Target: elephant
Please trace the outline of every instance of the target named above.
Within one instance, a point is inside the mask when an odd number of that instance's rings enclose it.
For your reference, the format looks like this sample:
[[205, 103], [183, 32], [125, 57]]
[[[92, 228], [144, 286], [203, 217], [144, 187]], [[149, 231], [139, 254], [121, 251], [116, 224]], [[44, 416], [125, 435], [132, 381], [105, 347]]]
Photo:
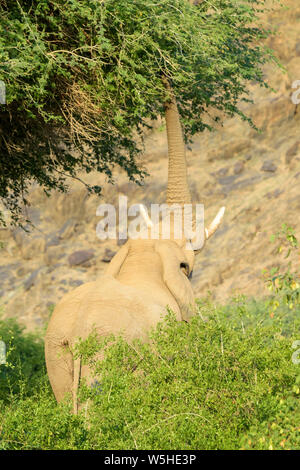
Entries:
[[[71, 351], [79, 337], [85, 340], [94, 328], [99, 335], [121, 334], [128, 342], [136, 338], [146, 341], [151, 328], [156, 326], [167, 313], [168, 308], [173, 311], [178, 321], [188, 321], [194, 313], [194, 295], [190, 280], [193, 269], [196, 253], [189, 246], [185, 237], [177, 239], [171, 233], [169, 239], [128, 239], [112, 259], [103, 275], [98, 280], [81, 285], [64, 296], [54, 310], [47, 329], [45, 340], [45, 351], [47, 371], [54, 394], [59, 403], [67, 393], [72, 393], [74, 413], [78, 412], [77, 390], [81, 379], [91, 380], [89, 368], [81, 363], [80, 359], [74, 359]], [[168, 144], [168, 178], [166, 202], [168, 206], [190, 204], [191, 198], [187, 178], [187, 166], [185, 154], [185, 148], [176, 100], [170, 88], [169, 100], [165, 104], [165, 114]], [[221, 208], [217, 216], [205, 232], [205, 239], [210, 238], [220, 224], [225, 208]], [[151, 223], [145, 219], [149, 228]]]

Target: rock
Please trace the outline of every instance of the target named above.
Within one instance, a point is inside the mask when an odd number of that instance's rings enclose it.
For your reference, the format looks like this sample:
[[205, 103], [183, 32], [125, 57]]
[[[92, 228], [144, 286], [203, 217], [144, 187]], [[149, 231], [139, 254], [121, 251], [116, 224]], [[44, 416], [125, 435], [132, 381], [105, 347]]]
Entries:
[[274, 191], [268, 192], [265, 196], [269, 199], [273, 198], [277, 198], [278, 196], [284, 192], [284, 191], [279, 189], [279, 188], [275, 189]]
[[12, 230], [12, 236], [16, 243], [18, 247], [21, 247], [24, 242], [26, 236], [26, 232], [22, 229], [19, 227], [18, 227]]
[[94, 257], [94, 251], [92, 250], [80, 250], [75, 252], [74, 252], [68, 257], [68, 261], [70, 266], [76, 266], [85, 264], [89, 261]]
[[59, 245], [60, 241], [60, 240], [57, 235], [50, 235], [47, 240], [46, 245], [46, 250], [48, 247], [55, 246]]
[[109, 263], [115, 254], [116, 253], [108, 248], [106, 248], [104, 255], [102, 259], [102, 262]]
[[33, 319], [34, 323], [39, 327], [42, 327], [44, 324], [44, 320], [41, 318], [37, 316], [36, 315]]
[[22, 266], [16, 271], [16, 275], [19, 277], [21, 277], [25, 276], [28, 271], [27, 270], [24, 266]]
[[220, 169], [214, 174], [219, 177], [223, 177], [227, 175], [229, 170], [229, 167], [224, 167]]
[[[197, 187], [197, 183], [194, 181], [190, 181], [190, 188], [191, 196], [193, 201], [198, 201], [200, 198]], [[150, 211], [150, 205], [152, 201], [150, 200], [146, 202], [146, 207], [149, 207], [149, 213]], [[162, 194], [164, 193], [164, 189], [163, 188], [160, 192], [160, 194]]]
[[233, 171], [235, 175], [242, 173], [244, 169], [245, 165], [243, 161], [238, 161], [234, 166], [234, 167]]
[[84, 282], [82, 280], [78, 280], [79, 279], [75, 280], [71, 280], [69, 281], [69, 285], [72, 287], [77, 287], [83, 284]]
[[269, 160], [265, 160], [267, 161], [264, 161], [262, 166], [261, 167], [261, 171], [270, 172], [275, 172], [277, 169], [277, 165], [275, 165], [273, 161]]
[[76, 220], [71, 218], [64, 223], [62, 227], [59, 231], [58, 233], [58, 237], [61, 239], [65, 239], [69, 238], [74, 232], [75, 230]]
[[45, 264], [49, 265], [53, 265], [59, 261], [60, 259], [64, 257], [63, 247], [54, 245], [47, 248], [47, 249], [44, 256], [44, 260]]
[[61, 288], [60, 286], [58, 290], [63, 293], [67, 293], [68, 291], [68, 290], [62, 287]]
[[38, 208], [34, 207], [27, 207], [27, 219], [31, 221], [33, 225], [37, 226], [38, 225], [40, 224], [41, 220], [41, 212]]
[[227, 185], [231, 184], [237, 179], [237, 175], [230, 175], [219, 179], [219, 184], [223, 185]]
[[278, 187], [275, 191], [274, 189], [273, 196], [275, 198], [277, 198], [280, 194], [284, 193], [284, 191], [279, 189]]
[[297, 155], [300, 150], [300, 141], [298, 141], [294, 143], [293, 146], [288, 149], [286, 153], [285, 159], [285, 163], [288, 164], [292, 161], [293, 157]]
[[88, 192], [84, 186], [79, 189], [74, 189], [67, 193], [57, 193], [53, 201], [51, 209], [48, 214], [56, 224], [60, 224], [62, 220], [63, 221], [67, 221], [71, 219], [78, 220], [84, 219], [86, 212], [86, 200], [88, 196]]
[[0, 283], [2, 284], [9, 279], [15, 278], [13, 275], [13, 271], [20, 269], [20, 263], [11, 263], [11, 264], [0, 266]]
[[225, 189], [228, 191], [231, 191], [241, 189], [252, 185], [257, 182], [261, 179], [261, 175], [254, 175], [254, 176], [238, 181], [232, 185]]
[[252, 108], [251, 113], [251, 117], [256, 126], [260, 129], [266, 130], [279, 125], [284, 121], [292, 117], [293, 113], [293, 108], [291, 100], [285, 95], [281, 95], [274, 97], [269, 97], [261, 100], [256, 106]]
[[11, 289], [15, 287], [16, 279], [14, 276], [11, 276], [8, 281], [9, 287]]
[[30, 275], [25, 281], [23, 285], [24, 285], [24, 290], [26, 291], [30, 289], [35, 283], [37, 280], [39, 274], [41, 270], [41, 268], [37, 268], [39, 269], [34, 270]]
[[5, 282], [11, 275], [11, 271], [10, 271], [9, 267], [5, 266], [0, 266], [0, 278], [1, 284]]
[[208, 161], [211, 161], [223, 159], [228, 159], [232, 158], [236, 155], [242, 153], [247, 150], [251, 147], [251, 140], [246, 139], [242, 139], [238, 141], [235, 140], [228, 143], [224, 145], [221, 149], [213, 150], [208, 153]]
[[22, 257], [27, 260], [35, 258], [39, 256], [45, 251], [46, 241], [43, 236], [35, 235], [25, 232], [22, 228], [17, 228], [12, 231], [13, 237], [17, 245], [20, 249]]

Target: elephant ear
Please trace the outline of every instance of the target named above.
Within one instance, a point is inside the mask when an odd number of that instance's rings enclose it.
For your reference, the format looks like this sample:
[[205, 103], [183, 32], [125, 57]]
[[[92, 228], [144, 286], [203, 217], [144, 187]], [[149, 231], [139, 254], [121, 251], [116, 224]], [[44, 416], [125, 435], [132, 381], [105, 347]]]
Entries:
[[124, 245], [123, 245], [111, 260], [108, 266], [105, 271], [105, 274], [108, 274], [114, 277], [116, 277], [118, 274], [122, 265], [126, 258], [128, 253], [129, 248], [128, 243], [130, 242], [128, 242]]
[[166, 285], [176, 300], [181, 312], [182, 319], [186, 321], [192, 316], [194, 307], [194, 294], [190, 282], [187, 277], [182, 271], [180, 265], [183, 260], [182, 250], [174, 243], [160, 241], [156, 243], [155, 248], [156, 252], [160, 255], [163, 267], [163, 279]]

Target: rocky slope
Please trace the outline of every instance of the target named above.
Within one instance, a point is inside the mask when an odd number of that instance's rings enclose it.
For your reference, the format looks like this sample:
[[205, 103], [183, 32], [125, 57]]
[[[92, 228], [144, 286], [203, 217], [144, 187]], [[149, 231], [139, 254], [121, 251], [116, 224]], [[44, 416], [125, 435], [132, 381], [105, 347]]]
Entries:
[[[213, 133], [206, 132], [196, 137], [187, 154], [189, 169], [189, 178], [194, 202], [204, 203], [206, 220], [210, 221], [220, 206], [225, 205], [227, 210], [223, 225], [198, 256], [193, 277], [194, 290], [199, 297], [205, 296], [209, 290], [218, 301], [225, 302], [227, 298], [239, 292], [251, 295], [261, 295], [265, 293], [261, 274], [262, 268], [269, 268], [279, 263], [269, 237], [285, 222], [294, 227], [300, 241], [300, 107], [292, 103], [292, 83], [300, 78], [300, 5], [298, 0], [289, 0], [284, 3], [291, 9], [269, 14], [268, 21], [279, 28], [279, 35], [268, 42], [286, 68], [286, 74], [270, 64], [264, 71], [275, 92], [269, 92], [253, 85], [250, 92], [256, 104], [247, 106], [247, 110], [262, 133], [258, 133], [238, 119], [229, 119]], [[164, 202], [167, 173], [167, 153], [165, 129], [162, 125], [147, 137], [146, 150], [143, 160], [151, 176], [147, 178], [143, 187], [138, 187], [127, 181], [124, 175], [117, 173], [115, 186], [108, 185], [101, 175], [88, 175], [90, 180], [104, 185], [103, 199], [88, 197], [85, 188], [78, 182], [71, 182], [70, 194], [55, 193], [48, 199], [39, 188], [31, 188], [31, 207], [27, 214], [37, 228], [29, 234], [19, 229], [0, 230], [0, 308], [5, 316], [16, 316], [30, 329], [42, 326], [47, 322], [52, 308], [65, 293], [84, 282], [92, 280], [99, 276], [119, 246], [115, 240], [101, 241], [96, 237], [96, 226], [99, 220], [96, 211], [99, 204], [105, 202], [116, 204], [120, 193], [129, 196], [129, 204], [140, 202], [147, 204]], [[294, 259], [294, 269], [299, 269], [299, 260]]]

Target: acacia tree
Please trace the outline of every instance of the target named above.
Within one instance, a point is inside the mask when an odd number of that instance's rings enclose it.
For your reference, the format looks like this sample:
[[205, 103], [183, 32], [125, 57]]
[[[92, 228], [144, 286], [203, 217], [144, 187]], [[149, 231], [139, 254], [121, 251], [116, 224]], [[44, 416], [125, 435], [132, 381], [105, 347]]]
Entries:
[[[260, 23], [260, 14], [265, 8], [265, 0], [204, 0], [195, 2], [184, 0], [31, 0], [0, 0], [0, 78], [6, 85], [6, 105], [0, 105], [0, 198], [12, 214], [14, 221], [18, 221], [22, 204], [26, 203], [26, 193], [32, 180], [42, 186], [47, 193], [52, 189], [67, 190], [67, 176], [76, 177], [79, 171], [89, 172], [93, 170], [103, 173], [112, 181], [112, 171], [115, 166], [121, 167], [132, 181], [140, 183], [145, 173], [137, 158], [143, 147], [143, 131], [150, 126], [149, 122], [164, 114], [164, 105], [171, 95], [165, 80], [170, 84], [175, 96], [186, 143], [194, 134], [211, 128], [211, 122], [225, 116], [239, 115], [243, 119], [251, 121], [239, 108], [239, 102], [248, 100], [247, 85], [251, 80], [267, 87], [263, 77], [262, 66], [266, 61], [275, 60], [270, 50], [264, 47], [264, 39], [272, 32]], [[101, 187], [87, 185], [88, 190], [100, 193]], [[206, 117], [210, 112], [212, 118], [209, 122]]]

